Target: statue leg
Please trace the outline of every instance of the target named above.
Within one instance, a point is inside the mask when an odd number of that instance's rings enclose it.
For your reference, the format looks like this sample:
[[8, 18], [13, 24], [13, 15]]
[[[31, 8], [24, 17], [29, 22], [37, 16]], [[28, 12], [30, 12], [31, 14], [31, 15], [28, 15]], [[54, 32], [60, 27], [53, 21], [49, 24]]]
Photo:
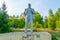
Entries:
[[25, 29], [26, 27], [25, 32], [26, 34], [28, 31], [28, 19], [26, 19], [25, 22]]
[[25, 32], [24, 37], [29, 37], [27, 36], [28, 28], [28, 19], [26, 17], [25, 22]]
[[32, 34], [33, 30], [32, 18], [30, 20], [30, 31]]

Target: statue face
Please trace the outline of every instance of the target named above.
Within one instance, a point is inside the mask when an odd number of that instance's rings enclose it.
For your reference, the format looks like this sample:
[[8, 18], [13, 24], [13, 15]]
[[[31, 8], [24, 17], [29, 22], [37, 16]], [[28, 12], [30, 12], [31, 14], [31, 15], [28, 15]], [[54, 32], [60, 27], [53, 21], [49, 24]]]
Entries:
[[28, 4], [28, 7], [31, 8], [31, 4]]

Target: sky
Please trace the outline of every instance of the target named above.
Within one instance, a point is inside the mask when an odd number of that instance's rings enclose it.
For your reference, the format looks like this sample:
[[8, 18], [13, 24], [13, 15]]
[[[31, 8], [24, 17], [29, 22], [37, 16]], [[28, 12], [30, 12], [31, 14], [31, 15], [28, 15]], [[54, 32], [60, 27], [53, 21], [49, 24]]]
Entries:
[[16, 15], [20, 16], [22, 12], [23, 13], [25, 9], [26, 8], [28, 7], [28, 3], [31, 3], [32, 8], [37, 12], [39, 12], [43, 17], [48, 16], [48, 10], [51, 9], [52, 9], [54, 13], [56, 12], [59, 7], [60, 9], [60, 0], [0, 0], [0, 7], [1, 7], [4, 1], [5, 1], [5, 2], [7, 9], [8, 13], [7, 11], [8, 15], [12, 16], [14, 15], [18, 16]]

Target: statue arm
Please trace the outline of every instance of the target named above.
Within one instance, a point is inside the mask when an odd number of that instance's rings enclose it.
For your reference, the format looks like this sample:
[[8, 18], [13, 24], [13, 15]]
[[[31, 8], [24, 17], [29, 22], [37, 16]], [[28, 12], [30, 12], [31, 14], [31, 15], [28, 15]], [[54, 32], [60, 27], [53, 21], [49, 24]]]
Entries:
[[26, 17], [27, 10], [25, 8], [24, 14]]
[[32, 11], [32, 14], [36, 13], [35, 12], [34, 8]]

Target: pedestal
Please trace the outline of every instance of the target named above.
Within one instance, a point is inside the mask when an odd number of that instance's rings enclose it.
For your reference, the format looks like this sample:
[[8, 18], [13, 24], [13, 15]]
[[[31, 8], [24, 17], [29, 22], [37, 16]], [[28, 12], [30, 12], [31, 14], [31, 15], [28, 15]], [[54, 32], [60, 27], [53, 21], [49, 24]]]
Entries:
[[[33, 32], [33, 33], [30, 37], [30, 35], [27, 37], [23, 37], [24, 33], [25, 32], [14, 32], [10, 33], [0, 34], [0, 40], [51, 40], [51, 34], [47, 32]], [[30, 34], [30, 33], [31, 32], [27, 33]]]
[[35, 32], [37, 33], [33, 33], [33, 35], [25, 38], [25, 37], [22, 36], [22, 40], [51, 40], [51, 35], [47, 32]]

